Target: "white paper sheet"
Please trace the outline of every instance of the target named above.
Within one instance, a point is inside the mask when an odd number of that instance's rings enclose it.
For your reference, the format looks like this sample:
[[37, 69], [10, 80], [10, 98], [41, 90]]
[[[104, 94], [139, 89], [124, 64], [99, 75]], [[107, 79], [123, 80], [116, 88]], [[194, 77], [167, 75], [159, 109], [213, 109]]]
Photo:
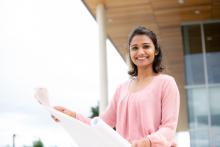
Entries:
[[39, 103], [45, 106], [50, 106], [49, 100], [49, 96], [48, 91], [46, 88], [37, 88], [36, 87], [34, 96]]
[[76, 143], [79, 147], [107, 147], [108, 145], [99, 141], [101, 136], [90, 126], [83, 123], [73, 118], [58, 111], [52, 108], [48, 108], [48, 109], [52, 115], [59, 119], [59, 123], [68, 133]]
[[77, 144], [80, 147], [130, 147], [131, 145], [129, 142], [122, 137], [115, 131], [103, 121], [99, 118], [95, 118], [91, 121], [91, 125], [88, 125], [55, 109], [51, 107], [50, 107], [47, 89], [43, 88], [39, 88], [37, 89], [36, 90], [35, 97], [38, 101], [41, 104], [54, 116], [59, 120], [59, 123], [68, 133]]
[[99, 131], [97, 132], [103, 136], [103, 141], [105, 142], [109, 142], [109, 147], [130, 147], [131, 145], [130, 143], [121, 136], [109, 126], [101, 119], [97, 117], [98, 118], [94, 118], [91, 122], [91, 127], [96, 130]]
[[59, 122], [63, 127], [71, 136], [76, 143], [77, 143], [79, 147], [129, 147], [131, 146], [129, 142], [127, 141], [116, 132], [103, 121], [101, 119], [97, 118], [91, 121], [91, 125], [84, 124], [84, 123], [67, 115], [60, 112], [52, 108], [48, 107], [46, 109], [53, 115], [61, 121]]

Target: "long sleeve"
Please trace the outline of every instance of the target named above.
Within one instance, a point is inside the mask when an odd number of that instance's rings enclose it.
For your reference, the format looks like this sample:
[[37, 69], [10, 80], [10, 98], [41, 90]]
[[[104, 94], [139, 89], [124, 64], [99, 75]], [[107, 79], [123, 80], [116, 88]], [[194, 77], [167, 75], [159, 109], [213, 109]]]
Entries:
[[157, 131], [147, 136], [150, 140], [152, 145], [152, 147], [169, 147], [172, 145], [177, 125], [179, 112], [180, 98], [179, 91], [175, 81], [172, 77], [164, 86], [162, 93], [161, 104], [161, 110], [162, 116], [160, 125]]
[[89, 125], [90, 125], [90, 120], [92, 119], [82, 116], [84, 115], [82, 115], [78, 113], [76, 113], [76, 119], [81, 121]]
[[[112, 100], [111, 101], [110, 106], [109, 104], [106, 110], [103, 114], [101, 114], [100, 118], [104, 121], [110, 126], [113, 128], [114, 126], [115, 128], [116, 120], [116, 113], [117, 103], [116, 101], [119, 95], [119, 89], [118, 87], [114, 95]], [[78, 113], [76, 115], [76, 119], [81, 121], [87, 124], [90, 124], [91, 119], [83, 116], [84, 115], [82, 115]]]

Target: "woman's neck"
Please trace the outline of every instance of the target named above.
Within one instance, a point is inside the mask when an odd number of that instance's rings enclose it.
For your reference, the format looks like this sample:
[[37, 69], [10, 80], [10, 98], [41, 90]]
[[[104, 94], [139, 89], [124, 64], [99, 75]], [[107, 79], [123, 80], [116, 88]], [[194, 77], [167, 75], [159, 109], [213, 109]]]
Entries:
[[156, 74], [151, 67], [149, 70], [149, 68], [147, 69], [143, 69], [145, 68], [141, 69], [139, 67], [138, 72], [137, 79], [138, 81], [142, 81], [149, 78], [153, 77], [155, 74], [156, 76]]

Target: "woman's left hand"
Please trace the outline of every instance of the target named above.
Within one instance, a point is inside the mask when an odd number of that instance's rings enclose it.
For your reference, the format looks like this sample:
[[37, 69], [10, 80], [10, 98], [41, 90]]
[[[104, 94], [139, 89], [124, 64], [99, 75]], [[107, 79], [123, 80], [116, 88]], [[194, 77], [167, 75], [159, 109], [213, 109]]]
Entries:
[[148, 138], [144, 138], [142, 139], [133, 141], [132, 144], [132, 146], [130, 147], [151, 147], [151, 143], [149, 139]]

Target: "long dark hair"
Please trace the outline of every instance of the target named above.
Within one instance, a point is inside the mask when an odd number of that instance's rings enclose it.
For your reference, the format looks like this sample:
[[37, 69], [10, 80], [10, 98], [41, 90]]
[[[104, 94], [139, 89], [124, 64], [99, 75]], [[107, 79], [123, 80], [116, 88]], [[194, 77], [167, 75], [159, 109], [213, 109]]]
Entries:
[[128, 74], [131, 76], [137, 76], [138, 74], [137, 66], [132, 62], [130, 54], [130, 44], [134, 36], [139, 35], [145, 35], [149, 37], [152, 41], [155, 47], [155, 49], [157, 53], [155, 56], [153, 63], [153, 71], [156, 73], [162, 72], [164, 70], [164, 66], [163, 68], [161, 61], [162, 63], [162, 52], [159, 44], [155, 33], [143, 26], [139, 26], [137, 27], [133, 30], [129, 36], [128, 42], [129, 58], [130, 70], [129, 68]]

